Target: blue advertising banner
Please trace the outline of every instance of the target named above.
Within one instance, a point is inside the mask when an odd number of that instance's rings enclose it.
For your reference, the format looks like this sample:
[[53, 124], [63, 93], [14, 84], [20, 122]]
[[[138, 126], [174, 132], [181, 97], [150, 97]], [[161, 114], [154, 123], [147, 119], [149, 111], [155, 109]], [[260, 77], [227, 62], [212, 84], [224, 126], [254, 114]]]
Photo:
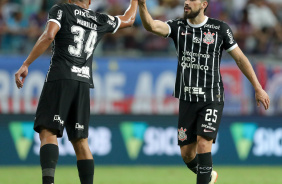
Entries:
[[[90, 121], [89, 138], [89, 145], [94, 157], [96, 164], [107, 165], [107, 164], [124, 165], [142, 164], [149, 165], [168, 165], [183, 164], [180, 154], [179, 146], [177, 144], [178, 139], [177, 134], [177, 116], [158, 116], [108, 115], [106, 116], [92, 116]], [[223, 117], [219, 131], [217, 141], [213, 146], [212, 154], [214, 164], [223, 165], [282, 165], [282, 117]], [[0, 122], [0, 138], [1, 142], [0, 161], [0, 165], [30, 165], [39, 164], [39, 155], [40, 143], [38, 134], [33, 131], [33, 116], [29, 115], [1, 115]], [[59, 138], [59, 164], [75, 164], [76, 161], [74, 152], [71, 144], [68, 139], [65, 132], [63, 138]]]
[[[98, 114], [172, 114], [177, 114], [178, 110], [178, 100], [172, 97], [175, 82], [177, 62], [175, 58], [97, 58], [93, 63], [93, 76], [95, 89], [91, 91], [91, 114]], [[231, 62], [223, 61], [221, 65], [221, 73], [225, 90], [225, 107], [224, 114], [233, 115], [248, 115], [259, 114], [275, 115], [282, 114], [282, 102], [281, 98], [282, 88], [282, 65], [275, 64], [266, 66], [262, 63], [255, 64], [254, 68], [262, 85], [269, 94], [272, 104], [267, 112], [256, 108], [256, 104], [253, 89], [250, 83], [238, 68], [234, 61]], [[36, 109], [38, 101], [49, 66], [50, 58], [46, 56], [38, 58], [29, 68], [29, 74], [25, 81], [24, 87], [20, 90], [16, 88], [14, 77], [15, 73], [21, 65], [25, 57], [0, 56], [0, 113], [6, 114], [10, 113], [17, 114], [25, 113], [26, 114], [34, 113]]]

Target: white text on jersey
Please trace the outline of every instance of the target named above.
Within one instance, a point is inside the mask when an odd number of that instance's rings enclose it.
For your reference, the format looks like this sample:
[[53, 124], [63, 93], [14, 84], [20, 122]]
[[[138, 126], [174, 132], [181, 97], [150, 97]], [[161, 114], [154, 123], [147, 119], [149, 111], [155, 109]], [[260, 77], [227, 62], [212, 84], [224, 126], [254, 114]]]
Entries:
[[86, 78], [90, 78], [90, 72], [89, 67], [86, 66], [81, 68], [74, 66], [72, 66], [71, 70], [73, 73], [77, 73], [77, 76]]
[[93, 23], [79, 19], [77, 19], [77, 24], [81, 25], [88, 28], [95, 30], [97, 30], [97, 25]]
[[98, 19], [94, 16], [90, 15], [88, 11], [87, 10], [81, 11], [83, 10], [76, 9], [74, 12], [75, 16], [77, 15], [81, 15], [79, 16], [90, 18], [94, 20], [95, 21]]
[[212, 24], [206, 24], [205, 23], [204, 28], [208, 28], [220, 30], [220, 25], [216, 26], [214, 24], [210, 25]]
[[183, 63], [182, 61], [181, 65], [184, 69], [189, 68], [194, 69], [207, 70], [205, 71], [209, 70], [209, 67], [204, 65], [197, 64], [193, 64], [194, 61], [195, 63], [195, 58], [191, 57], [193, 58], [189, 57], [184, 57], [183, 55], [182, 59]]
[[206, 93], [202, 91], [202, 88], [198, 87], [189, 87], [185, 86], [184, 88], [184, 92], [188, 92], [190, 94], [198, 94], [202, 95]]

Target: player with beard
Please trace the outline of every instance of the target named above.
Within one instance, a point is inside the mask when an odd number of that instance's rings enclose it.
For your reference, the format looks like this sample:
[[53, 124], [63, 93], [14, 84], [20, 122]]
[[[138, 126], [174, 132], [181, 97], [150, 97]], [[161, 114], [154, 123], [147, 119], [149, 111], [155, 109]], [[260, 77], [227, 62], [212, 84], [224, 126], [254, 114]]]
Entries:
[[262, 103], [265, 109], [268, 109], [270, 102], [268, 95], [262, 88], [249, 61], [238, 46], [233, 37], [233, 34], [229, 26], [224, 22], [205, 16], [205, 11], [208, 6], [209, 0], [185, 0], [184, 5], [184, 18], [164, 22], [157, 20], [153, 20], [146, 7], [146, 0], [138, 0], [139, 10], [143, 25], [148, 31], [163, 37], [171, 37], [174, 42], [178, 58], [178, 65], [176, 77], [175, 87], [173, 95], [179, 99], [178, 140], [181, 151], [181, 155], [188, 168], [192, 171], [197, 174], [197, 184], [215, 184], [218, 174], [213, 169], [211, 152], [212, 146], [216, 139], [224, 104], [224, 90], [220, 70], [220, 65], [223, 48], [233, 57], [243, 74], [249, 79], [255, 90], [255, 98], [258, 106]]

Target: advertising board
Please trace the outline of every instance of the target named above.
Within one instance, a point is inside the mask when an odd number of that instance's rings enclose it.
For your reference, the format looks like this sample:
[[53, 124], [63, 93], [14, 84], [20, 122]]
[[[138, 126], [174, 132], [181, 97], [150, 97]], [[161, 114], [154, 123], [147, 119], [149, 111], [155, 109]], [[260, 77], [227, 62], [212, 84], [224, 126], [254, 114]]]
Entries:
[[[91, 116], [89, 134], [89, 145], [94, 157], [96, 164], [109, 165], [107, 164], [122, 165], [142, 164], [149, 165], [173, 165], [182, 164], [179, 147], [177, 144], [177, 116], [173, 115], [165, 116], [158, 116], [154, 115], [144, 116], [122, 115], [108, 115], [104, 116]], [[219, 131], [217, 141], [213, 146], [212, 154], [214, 164], [225, 165], [282, 165], [282, 138], [281, 117], [223, 117]], [[0, 159], [0, 165], [26, 165], [39, 163], [39, 155], [40, 143], [38, 134], [33, 131], [33, 116], [29, 115], [1, 115], [0, 122], [0, 134], [1, 146], [0, 157], [6, 159]], [[75, 154], [71, 145], [65, 132], [62, 138], [59, 139], [59, 164], [76, 164]]]

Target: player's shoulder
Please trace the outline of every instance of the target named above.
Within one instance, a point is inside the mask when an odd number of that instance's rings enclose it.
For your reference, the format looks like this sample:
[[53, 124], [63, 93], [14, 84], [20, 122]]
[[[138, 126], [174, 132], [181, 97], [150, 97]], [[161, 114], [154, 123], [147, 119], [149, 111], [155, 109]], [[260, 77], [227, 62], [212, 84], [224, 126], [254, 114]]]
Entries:
[[104, 18], [108, 19], [109, 17], [109, 15], [105, 13], [97, 12], [95, 12], [95, 14], [97, 17]]
[[209, 19], [205, 26], [206, 27], [210, 26], [210, 28], [216, 28], [220, 30], [220, 29], [224, 29], [229, 28], [228, 24], [225, 22], [221, 20], [213, 18], [209, 18]]
[[111, 22], [115, 21], [115, 17], [107, 14], [106, 13], [94, 12], [94, 13], [97, 18], [97, 22], [100, 23], [113, 23]]
[[167, 20], [166, 23], [172, 25], [184, 25], [185, 24], [185, 20], [182, 18], [179, 18], [175, 19]]

